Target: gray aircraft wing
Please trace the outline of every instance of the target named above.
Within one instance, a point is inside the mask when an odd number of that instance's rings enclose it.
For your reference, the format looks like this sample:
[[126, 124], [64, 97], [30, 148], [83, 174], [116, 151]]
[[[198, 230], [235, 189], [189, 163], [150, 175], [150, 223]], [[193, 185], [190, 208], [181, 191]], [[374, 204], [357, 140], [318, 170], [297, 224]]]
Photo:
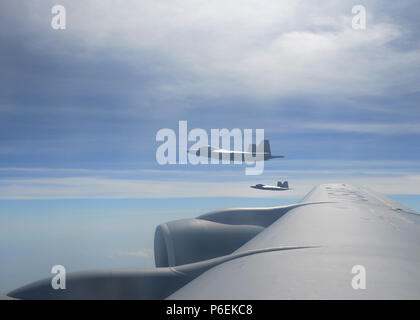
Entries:
[[330, 184], [316, 187], [299, 203], [288, 206], [265, 208], [240, 208], [215, 211], [193, 219], [178, 220], [160, 225], [155, 233], [155, 259], [157, 268], [148, 270], [103, 270], [74, 273], [67, 275], [66, 290], [52, 290], [50, 277], [10, 292], [7, 296], [22, 299], [283, 299], [420, 299], [420, 215], [381, 195], [367, 189], [341, 184]]
[[[264, 252], [229, 261], [207, 271], [170, 296], [169, 299], [420, 299], [420, 215], [372, 191], [343, 184], [323, 185], [316, 188], [301, 201], [312, 204], [295, 207], [290, 210], [262, 232], [234, 252], [238, 253], [275, 247], [293, 248], [288, 250]], [[363, 266], [365, 271], [366, 288], [353, 289], [352, 278], [359, 274], [351, 272], [354, 266]]]

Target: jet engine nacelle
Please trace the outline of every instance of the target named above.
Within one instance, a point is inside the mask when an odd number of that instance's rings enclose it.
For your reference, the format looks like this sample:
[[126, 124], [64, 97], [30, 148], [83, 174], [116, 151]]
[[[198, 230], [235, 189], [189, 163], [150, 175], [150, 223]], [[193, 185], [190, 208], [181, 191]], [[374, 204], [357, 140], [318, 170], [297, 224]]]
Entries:
[[155, 232], [154, 247], [155, 261], [156, 267], [166, 267], [175, 266], [192, 263], [217, 257], [229, 254], [244, 244], [264, 229], [264, 227], [253, 225], [233, 225], [215, 222], [199, 219], [183, 219], [161, 224], [157, 227]]

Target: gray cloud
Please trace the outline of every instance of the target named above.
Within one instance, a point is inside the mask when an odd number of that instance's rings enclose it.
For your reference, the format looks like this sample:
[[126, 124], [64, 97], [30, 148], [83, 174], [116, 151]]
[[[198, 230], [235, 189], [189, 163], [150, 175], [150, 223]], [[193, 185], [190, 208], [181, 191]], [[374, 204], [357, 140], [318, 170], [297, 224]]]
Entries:
[[[49, 5], [54, 2], [14, 4], [3, 5], [3, 12], [12, 11], [19, 12], [16, 21], [6, 20], [10, 31], [24, 36], [17, 40], [20, 51], [32, 50], [32, 57], [38, 61], [29, 68], [25, 63], [28, 55], [18, 59], [30, 77], [33, 72], [51, 71], [53, 78], [48, 80], [49, 72], [44, 72], [51, 91], [67, 92], [89, 88], [91, 94], [106, 93], [116, 87], [127, 103], [139, 100], [141, 109], [147, 109], [147, 101], [156, 96], [174, 99], [197, 94], [210, 97], [236, 95], [259, 97], [284, 97], [300, 95], [353, 96], [386, 94], [391, 88], [404, 92], [417, 92], [419, 48], [399, 48], [394, 44], [410, 35], [409, 25], [399, 15], [393, 16], [393, 6], [383, 6], [381, 1], [367, 1], [368, 27], [364, 32], [351, 29], [351, 11], [354, 1], [327, 1], [321, 6], [308, 1], [230, 1], [228, 6], [225, 1], [142, 1], [128, 4], [124, 1], [90, 1], [86, 2], [64, 1], [67, 11], [68, 29], [60, 33], [49, 28]], [[65, 70], [64, 77], [60, 77], [60, 70]], [[112, 70], [107, 62], [112, 62]]]

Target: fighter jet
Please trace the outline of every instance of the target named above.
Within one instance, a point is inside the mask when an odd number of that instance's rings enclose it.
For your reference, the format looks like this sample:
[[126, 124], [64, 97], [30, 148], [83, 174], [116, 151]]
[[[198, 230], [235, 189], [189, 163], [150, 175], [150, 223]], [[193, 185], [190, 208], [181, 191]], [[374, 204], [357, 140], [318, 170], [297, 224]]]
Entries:
[[[271, 155], [271, 150], [269, 140], [265, 140], [259, 145], [253, 144], [249, 145], [248, 151], [239, 151], [222, 149], [210, 146], [206, 146], [196, 149], [190, 149], [188, 152], [197, 156], [206, 156], [209, 158], [213, 158], [221, 160], [229, 158], [230, 162], [235, 160], [235, 154], [239, 154], [238, 160], [244, 163], [247, 159], [247, 157], [254, 157], [254, 160], [259, 161], [266, 161], [271, 159], [280, 158], [285, 158], [282, 155], [276, 156]], [[256, 152], [260, 150], [263, 150], [263, 152]], [[229, 157], [225, 155], [228, 153]]]
[[263, 190], [280, 191], [290, 190], [288, 185], [288, 181], [284, 181], [283, 184], [280, 180], [277, 184], [277, 186], [273, 186], [261, 184], [257, 184], [253, 186], [250, 186], [251, 188]]

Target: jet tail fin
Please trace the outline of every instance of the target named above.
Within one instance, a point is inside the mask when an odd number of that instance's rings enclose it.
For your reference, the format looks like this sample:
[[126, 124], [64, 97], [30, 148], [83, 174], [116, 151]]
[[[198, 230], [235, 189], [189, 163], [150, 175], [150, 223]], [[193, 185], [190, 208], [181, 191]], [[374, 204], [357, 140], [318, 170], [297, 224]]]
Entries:
[[263, 152], [271, 156], [271, 152], [269, 140], [262, 140], [258, 145], [258, 146], [255, 144], [250, 144], [248, 148], [248, 152], [256, 153], [257, 151], [259, 152]]
[[263, 140], [259, 145], [256, 149], [261, 148], [263, 147], [264, 148], [263, 151], [266, 155], [271, 156], [271, 150], [269, 140]]
[[269, 140], [264, 140], [264, 152], [268, 154], [270, 157], [271, 155], [271, 149], [270, 145]]
[[266, 160], [278, 158], [284, 158], [284, 156], [272, 156], [271, 151], [269, 140], [262, 140], [258, 145], [258, 146], [255, 144], [250, 144], [248, 148], [248, 152], [252, 152], [252, 153], [254, 157], [257, 153], [258, 151], [258, 154], [264, 153], [264, 160]]
[[289, 188], [288, 181], [284, 181], [283, 183], [280, 181], [278, 181], [277, 185], [278, 187], [287, 188], [287, 189]]

